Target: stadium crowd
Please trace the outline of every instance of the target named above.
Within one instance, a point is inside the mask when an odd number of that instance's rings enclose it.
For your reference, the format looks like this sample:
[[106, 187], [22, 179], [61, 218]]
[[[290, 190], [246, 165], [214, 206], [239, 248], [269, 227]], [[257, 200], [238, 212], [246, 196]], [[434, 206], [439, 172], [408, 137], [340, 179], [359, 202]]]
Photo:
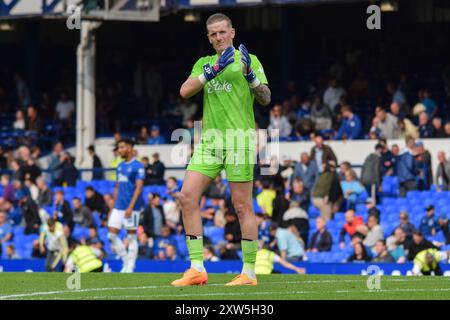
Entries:
[[[289, 261], [357, 261], [398, 262], [412, 261], [417, 254], [425, 249], [448, 250], [450, 242], [448, 194], [450, 190], [450, 162], [444, 152], [440, 152], [438, 170], [433, 174], [429, 154], [423, 142], [410, 137], [406, 139], [407, 148], [400, 153], [397, 145], [389, 145], [385, 139], [378, 140], [373, 153], [367, 156], [359, 178], [349, 162], [339, 162], [332, 148], [325, 143], [321, 135], [315, 135], [312, 149], [299, 155], [299, 161], [284, 157], [278, 166], [277, 159], [255, 166], [254, 206], [257, 218], [261, 245], [280, 253], [281, 257]], [[114, 171], [97, 173], [90, 182], [78, 180], [78, 175], [70, 156], [64, 152], [62, 143], [58, 142], [54, 147], [50, 162], [50, 171], [40, 167], [39, 161], [28, 146], [22, 146], [3, 159], [13, 173], [1, 175], [0, 198], [0, 240], [4, 251], [3, 258], [47, 257], [46, 247], [38, 235], [46, 229], [49, 217], [61, 223], [63, 232], [58, 233], [70, 244], [76, 241], [97, 246], [108, 254], [112, 254], [106, 235], [107, 218], [113, 207]], [[182, 182], [172, 177], [165, 178], [165, 167], [156, 152], [151, 158], [138, 156], [147, 168], [143, 196], [147, 205], [142, 212], [138, 233], [140, 257], [162, 260], [185, 259], [187, 252], [184, 242], [181, 212], [176, 199]], [[211, 261], [239, 259], [241, 237], [238, 219], [231, 203], [227, 183], [219, 175], [205, 192], [201, 202], [201, 212], [205, 228], [205, 259]], [[388, 206], [400, 200], [411, 200], [422, 192], [428, 195], [427, 202], [411, 206], [403, 205], [394, 209]], [[261, 175], [262, 166], [268, 166], [273, 175]], [[115, 167], [122, 159], [116, 158], [106, 167]], [[92, 148], [93, 163], [102, 164]], [[368, 196], [375, 190], [374, 197]]]

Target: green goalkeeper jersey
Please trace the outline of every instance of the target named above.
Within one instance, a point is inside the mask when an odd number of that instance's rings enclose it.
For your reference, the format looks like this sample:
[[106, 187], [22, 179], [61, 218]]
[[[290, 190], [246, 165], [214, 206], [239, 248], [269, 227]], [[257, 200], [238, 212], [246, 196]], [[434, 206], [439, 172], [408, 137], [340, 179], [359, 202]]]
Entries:
[[[205, 134], [209, 129], [219, 130], [225, 136], [227, 129], [240, 129], [245, 131], [255, 129], [255, 123], [253, 109], [254, 96], [241, 70], [241, 55], [239, 50], [235, 50], [234, 62], [226, 67], [221, 73], [212, 80], [206, 83], [203, 89], [204, 98], [203, 103], [202, 136], [202, 141], [206, 143]], [[194, 64], [190, 77], [199, 77], [203, 72], [203, 66], [206, 64], [214, 65], [218, 58], [217, 54], [213, 56], [206, 56], [201, 58]], [[264, 84], [268, 84], [262, 65], [255, 55], [251, 55], [251, 66], [260, 82]]]

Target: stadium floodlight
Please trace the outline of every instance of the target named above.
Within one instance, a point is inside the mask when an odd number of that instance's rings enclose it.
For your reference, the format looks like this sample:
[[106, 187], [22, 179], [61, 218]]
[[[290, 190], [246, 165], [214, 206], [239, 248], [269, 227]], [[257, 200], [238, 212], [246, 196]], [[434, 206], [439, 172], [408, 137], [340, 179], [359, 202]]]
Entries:
[[384, 12], [394, 12], [398, 11], [398, 2], [395, 0], [383, 0], [381, 4], [381, 11]]
[[187, 22], [200, 22], [201, 18], [200, 14], [198, 12], [188, 11], [184, 16], [184, 21]]

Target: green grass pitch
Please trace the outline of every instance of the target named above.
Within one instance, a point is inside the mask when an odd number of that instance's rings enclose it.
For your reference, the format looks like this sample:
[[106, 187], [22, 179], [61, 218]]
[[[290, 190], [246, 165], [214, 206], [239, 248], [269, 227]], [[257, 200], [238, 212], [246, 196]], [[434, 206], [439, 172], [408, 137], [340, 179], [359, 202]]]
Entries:
[[128, 299], [183, 300], [231, 300], [262, 299], [269, 300], [278, 299], [313, 300], [332, 299], [445, 299], [450, 300], [450, 278], [442, 277], [402, 277], [382, 276], [379, 290], [368, 290], [367, 285], [367, 276], [306, 275], [271, 275], [258, 277], [259, 282], [258, 286], [236, 287], [225, 287], [224, 284], [233, 278], [233, 274], [209, 274], [209, 284], [201, 287], [194, 287], [174, 288], [169, 285], [171, 281], [177, 278], [181, 274], [163, 274], [147, 273], [125, 274], [112, 273], [98, 274], [81, 274], [80, 283], [80, 289], [71, 290], [67, 289], [67, 280], [70, 275], [61, 273], [0, 273], [0, 300], [41, 299], [49, 300], [58, 299], [80, 300], [111, 299], [117, 299], [124, 300]]

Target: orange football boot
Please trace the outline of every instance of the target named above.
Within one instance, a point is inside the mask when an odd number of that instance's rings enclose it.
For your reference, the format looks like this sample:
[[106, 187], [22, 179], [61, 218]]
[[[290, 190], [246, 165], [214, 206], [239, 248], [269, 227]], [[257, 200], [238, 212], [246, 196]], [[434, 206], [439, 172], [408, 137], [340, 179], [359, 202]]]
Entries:
[[232, 280], [232, 281], [226, 284], [226, 286], [234, 286], [249, 285], [253, 286], [257, 285], [257, 281], [255, 277], [255, 279], [253, 279], [249, 277], [245, 274], [241, 274], [237, 276]]
[[190, 268], [184, 273], [182, 278], [175, 280], [170, 284], [173, 286], [190, 286], [207, 284], [208, 282], [208, 276], [206, 272], [207, 271], [200, 272], [194, 269], [195, 268]]

